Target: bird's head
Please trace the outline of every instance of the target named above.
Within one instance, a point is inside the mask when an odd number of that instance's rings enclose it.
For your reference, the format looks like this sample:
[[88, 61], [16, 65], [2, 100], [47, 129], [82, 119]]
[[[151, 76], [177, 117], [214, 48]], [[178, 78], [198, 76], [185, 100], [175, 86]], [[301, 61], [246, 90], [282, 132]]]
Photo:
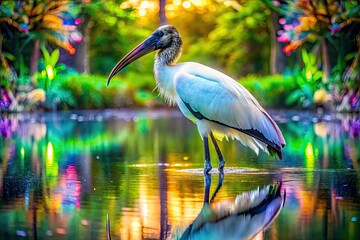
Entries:
[[114, 67], [108, 76], [107, 85], [109, 85], [111, 78], [115, 75], [121, 70], [128, 65], [139, 58], [153, 51], [166, 49], [174, 45], [176, 46], [178, 45], [181, 49], [181, 40], [180, 35], [177, 29], [173, 26], [169, 25], [165, 25], [160, 27], [153, 32], [150, 36], [138, 45], [120, 60]]

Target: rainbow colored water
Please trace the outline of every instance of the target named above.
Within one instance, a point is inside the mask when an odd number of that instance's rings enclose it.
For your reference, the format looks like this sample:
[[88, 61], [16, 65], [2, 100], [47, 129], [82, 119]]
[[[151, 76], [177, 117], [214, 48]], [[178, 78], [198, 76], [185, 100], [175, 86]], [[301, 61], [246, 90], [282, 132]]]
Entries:
[[[0, 121], [0, 239], [45, 239], [106, 239], [106, 217], [108, 212], [111, 223], [111, 234], [113, 239], [157, 239], [177, 236], [193, 222], [202, 209], [204, 196], [203, 157], [203, 147], [195, 126], [174, 110], [146, 111], [106, 111], [58, 113], [2, 115]], [[225, 180], [214, 201], [233, 201], [238, 194], [266, 185], [282, 181], [282, 192], [286, 191], [285, 205], [270, 227], [257, 237], [270, 239], [360, 239], [360, 116], [317, 114], [308, 112], [288, 112], [272, 111], [271, 114], [278, 123], [287, 142], [281, 161], [273, 159], [262, 153], [258, 156], [237, 142], [221, 142], [220, 146], [226, 159]], [[218, 174], [213, 170], [211, 192], [215, 190]], [[216, 153], [211, 149], [212, 162], [215, 170], [217, 164]]]

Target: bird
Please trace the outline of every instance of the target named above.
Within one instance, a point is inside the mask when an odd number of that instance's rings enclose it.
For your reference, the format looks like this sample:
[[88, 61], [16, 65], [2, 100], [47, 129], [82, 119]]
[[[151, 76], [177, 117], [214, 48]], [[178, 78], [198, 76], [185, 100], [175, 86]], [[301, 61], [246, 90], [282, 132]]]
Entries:
[[[194, 221], [181, 233], [181, 229], [174, 231], [172, 239], [186, 239], [190, 240], [201, 239], [256, 239], [256, 236], [263, 236], [265, 230], [268, 229], [280, 213], [284, 206], [286, 197], [286, 189], [281, 195], [282, 181], [276, 184], [269, 185], [249, 191], [244, 192], [236, 196], [234, 200], [216, 201], [205, 202], [200, 212]], [[210, 175], [204, 175], [207, 177]]]
[[218, 170], [223, 171], [226, 162], [216, 140], [235, 139], [251, 149], [258, 155], [260, 150], [274, 157], [282, 159], [282, 149], [286, 143], [281, 131], [275, 122], [249, 91], [236, 81], [224, 73], [199, 63], [191, 62], [178, 63], [182, 50], [182, 38], [177, 28], [171, 25], [164, 25], [159, 27], [147, 38], [135, 47], [114, 66], [107, 79], [107, 87], [110, 83], [110, 80], [121, 70], [134, 61], [151, 52], [156, 51], [153, 71], [159, 92], [165, 101], [170, 105], [177, 105], [184, 116], [197, 125], [198, 131], [203, 142], [205, 159], [204, 164], [204, 174], [208, 174], [212, 168], [209, 149], [209, 136], [218, 156]]

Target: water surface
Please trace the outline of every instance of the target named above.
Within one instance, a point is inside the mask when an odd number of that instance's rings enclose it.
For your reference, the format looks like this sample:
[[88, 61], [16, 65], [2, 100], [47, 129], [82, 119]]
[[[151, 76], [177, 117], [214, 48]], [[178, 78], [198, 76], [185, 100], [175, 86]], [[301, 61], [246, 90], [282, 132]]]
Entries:
[[[177, 111], [169, 110], [147, 111], [108, 110], [104, 111], [1, 115], [0, 123], [0, 239], [106, 239], [106, 214], [110, 214], [111, 234], [113, 239], [161, 239], [179, 237], [197, 217], [203, 208], [204, 193], [203, 158], [203, 145], [196, 128]], [[313, 113], [273, 111], [272, 115], [279, 125], [287, 142], [281, 161], [273, 159], [262, 153], [257, 155], [237, 142], [221, 141], [220, 146], [226, 160], [225, 180], [213, 202], [233, 201], [238, 194], [282, 181], [282, 195], [286, 190], [286, 198], [284, 206], [280, 213], [266, 230], [257, 235], [257, 239], [360, 239], [360, 186], [359, 153], [360, 117], [352, 115], [317, 115]], [[215, 190], [219, 176], [216, 170], [217, 162], [215, 149], [211, 149], [213, 167], [210, 193]]]

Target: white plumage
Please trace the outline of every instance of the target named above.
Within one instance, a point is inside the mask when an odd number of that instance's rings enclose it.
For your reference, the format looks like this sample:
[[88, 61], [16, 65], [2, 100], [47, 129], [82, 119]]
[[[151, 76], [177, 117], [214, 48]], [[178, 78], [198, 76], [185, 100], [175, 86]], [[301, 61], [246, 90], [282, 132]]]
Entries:
[[270, 185], [237, 195], [235, 201], [218, 201], [204, 202], [204, 205], [201, 211], [197, 217], [185, 230], [180, 237], [175, 235], [172, 239], [253, 239], [260, 233], [265, 231], [277, 217], [280, 213], [285, 202], [286, 195], [281, 195], [281, 183], [277, 185]]
[[205, 172], [210, 171], [211, 167], [208, 151], [208, 136], [211, 136], [213, 142], [218, 153], [220, 162], [219, 167], [222, 171], [224, 160], [213, 136], [221, 140], [225, 137], [236, 139], [253, 150], [258, 154], [260, 149], [269, 154], [277, 154], [281, 159], [281, 148], [285, 145], [285, 141], [277, 125], [260, 105], [256, 99], [240, 84], [228, 76], [214, 69], [197, 63], [190, 62], [175, 64], [181, 53], [182, 41], [177, 29], [172, 26], [162, 26], [155, 31], [150, 37], [136, 47], [120, 61], [113, 69], [108, 78], [108, 83], [113, 76], [128, 64], [151, 51], [158, 50], [156, 57], [154, 68], [154, 72], [160, 94], [171, 104], [176, 103], [179, 107], [183, 114], [197, 125], [200, 135], [204, 142], [206, 166], [205, 167]]

